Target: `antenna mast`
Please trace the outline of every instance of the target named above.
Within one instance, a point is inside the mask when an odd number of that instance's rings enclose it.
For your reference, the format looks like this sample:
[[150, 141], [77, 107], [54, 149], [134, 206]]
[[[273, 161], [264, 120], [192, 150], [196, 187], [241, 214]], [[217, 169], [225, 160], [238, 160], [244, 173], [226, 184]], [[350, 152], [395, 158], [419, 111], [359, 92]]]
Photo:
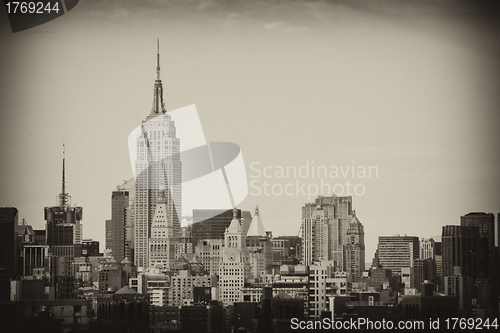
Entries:
[[159, 41], [159, 37], [157, 40], [157, 80], [160, 80], [160, 60]]
[[68, 195], [65, 190], [65, 148], [64, 137], [63, 139], [63, 159], [62, 178], [62, 191], [59, 197], [59, 202], [61, 207], [66, 207], [68, 203], [67, 200]]

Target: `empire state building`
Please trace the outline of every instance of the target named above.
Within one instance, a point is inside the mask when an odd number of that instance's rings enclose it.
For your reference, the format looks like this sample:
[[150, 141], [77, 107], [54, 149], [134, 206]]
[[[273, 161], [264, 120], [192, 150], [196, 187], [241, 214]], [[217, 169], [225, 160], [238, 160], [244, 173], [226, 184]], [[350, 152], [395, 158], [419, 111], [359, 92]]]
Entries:
[[142, 123], [136, 139], [136, 156], [134, 168], [134, 173], [136, 182], [134, 237], [135, 252], [134, 259], [135, 265], [139, 267], [149, 267], [148, 260], [150, 251], [148, 241], [151, 236], [151, 228], [157, 206], [160, 202], [164, 216], [165, 222], [172, 231], [172, 235], [165, 235], [165, 240], [180, 237], [180, 226], [179, 217], [182, 211], [181, 203], [182, 187], [182, 167], [180, 159], [180, 140], [176, 135], [175, 123], [165, 109], [163, 97], [163, 87], [160, 78], [160, 58], [158, 41], [157, 66], [157, 77], [154, 84], [153, 106], [150, 113]]

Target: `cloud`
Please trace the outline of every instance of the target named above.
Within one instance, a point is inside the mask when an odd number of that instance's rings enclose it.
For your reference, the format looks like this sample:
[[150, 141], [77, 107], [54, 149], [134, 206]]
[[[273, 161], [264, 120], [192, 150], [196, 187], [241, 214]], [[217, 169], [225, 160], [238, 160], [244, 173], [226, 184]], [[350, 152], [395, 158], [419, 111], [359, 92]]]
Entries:
[[206, 1], [202, 1], [198, 3], [197, 7], [202, 10], [213, 8], [217, 6], [217, 2], [212, 0], [208, 0]]
[[112, 19], [116, 19], [125, 18], [129, 17], [129, 11], [123, 8], [119, 8], [114, 14], [110, 15], [111, 20]]
[[306, 33], [311, 32], [314, 30], [308, 27], [300, 26], [302, 27], [290, 27], [285, 29], [285, 32], [290, 34], [297, 33]]
[[288, 34], [301, 33], [305, 33], [313, 31], [314, 30], [310, 28], [305, 26], [294, 26], [287, 23], [283, 21], [274, 21], [276, 22], [272, 22], [265, 24], [264, 25], [265, 29], [269, 31], [282, 31]]
[[275, 21], [277, 22], [273, 22], [265, 24], [264, 27], [268, 30], [275, 30], [280, 28], [286, 25], [286, 23], [282, 21]]

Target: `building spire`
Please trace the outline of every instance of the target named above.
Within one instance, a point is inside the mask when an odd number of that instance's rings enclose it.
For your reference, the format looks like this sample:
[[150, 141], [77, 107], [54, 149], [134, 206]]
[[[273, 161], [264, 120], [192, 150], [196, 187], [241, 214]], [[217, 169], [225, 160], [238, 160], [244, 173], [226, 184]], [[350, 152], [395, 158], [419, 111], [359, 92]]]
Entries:
[[157, 80], [160, 80], [160, 59], [159, 42], [159, 37], [157, 40]]
[[255, 209], [255, 213], [253, 217], [252, 218], [250, 225], [247, 232], [247, 236], [253, 236], [266, 237], [266, 231], [261, 219], [259, 212], [258, 204]]
[[67, 205], [67, 199], [68, 195], [65, 190], [65, 148], [64, 137], [63, 140], [63, 159], [62, 178], [62, 190], [60, 195], [59, 196], [59, 202], [61, 207], [66, 207]]
[[162, 113], [165, 113], [166, 111], [164, 107], [163, 94], [163, 89], [160, 77], [160, 58], [159, 41], [159, 37], [157, 40], [157, 67], [156, 65], [157, 79], [155, 80], [154, 89], [154, 95], [153, 106], [151, 111], [151, 115], [158, 115]]

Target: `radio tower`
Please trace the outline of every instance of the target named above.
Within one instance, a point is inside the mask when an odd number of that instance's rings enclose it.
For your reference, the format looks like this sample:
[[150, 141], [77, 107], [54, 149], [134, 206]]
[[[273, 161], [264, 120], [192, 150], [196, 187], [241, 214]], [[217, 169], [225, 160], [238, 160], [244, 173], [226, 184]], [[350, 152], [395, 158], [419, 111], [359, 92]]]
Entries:
[[66, 207], [68, 206], [69, 198], [69, 194], [66, 193], [65, 188], [65, 148], [64, 139], [63, 142], [63, 159], [62, 178], [62, 191], [59, 196], [59, 205], [62, 207]]

